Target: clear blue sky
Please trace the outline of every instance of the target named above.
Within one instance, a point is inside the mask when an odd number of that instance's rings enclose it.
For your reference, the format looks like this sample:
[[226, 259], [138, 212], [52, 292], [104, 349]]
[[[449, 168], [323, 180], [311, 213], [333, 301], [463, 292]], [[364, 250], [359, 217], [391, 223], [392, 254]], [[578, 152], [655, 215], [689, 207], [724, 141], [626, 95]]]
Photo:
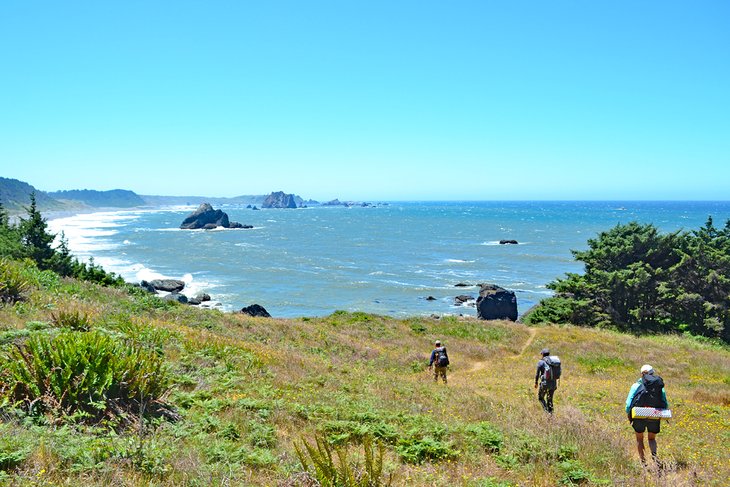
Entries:
[[143, 194], [231, 196], [282, 190], [317, 199], [401, 200], [406, 199], [730, 199], [730, 1], [699, 1], [363, 1], [58, 1], [4, 0], [0, 8], [0, 175], [29, 182], [41, 190], [124, 188]]

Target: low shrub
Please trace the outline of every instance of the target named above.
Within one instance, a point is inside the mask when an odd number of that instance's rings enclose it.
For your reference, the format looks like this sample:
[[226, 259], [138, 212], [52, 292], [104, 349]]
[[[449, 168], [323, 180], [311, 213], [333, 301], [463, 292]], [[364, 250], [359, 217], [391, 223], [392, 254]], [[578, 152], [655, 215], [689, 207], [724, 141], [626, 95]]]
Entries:
[[0, 438], [0, 471], [13, 470], [25, 461], [30, 454], [31, 448], [15, 438], [15, 437], [3, 434]]
[[17, 345], [0, 358], [2, 370], [0, 391], [18, 406], [31, 414], [50, 413], [73, 416], [86, 420], [96, 421], [106, 417], [145, 413], [169, 412], [162, 401], [163, 395], [167, 392], [170, 381], [163, 359], [159, 355], [141, 347], [119, 341], [98, 332], [83, 332], [65, 331], [54, 337], [39, 335], [32, 336], [22, 345]]
[[415, 437], [403, 438], [398, 441], [396, 447], [396, 451], [404, 463], [419, 464], [425, 461], [439, 461], [458, 458], [460, 452], [456, 450], [451, 442], [439, 440], [428, 436], [419, 438]]
[[472, 425], [467, 428], [467, 432], [474, 437], [477, 442], [488, 451], [492, 453], [499, 453], [503, 446], [504, 442], [504, 434], [489, 422], [480, 422], [475, 425]]
[[560, 483], [566, 485], [570, 485], [581, 484], [587, 482], [592, 481], [592, 475], [578, 460], [563, 460], [558, 465], [558, 469], [560, 470], [562, 475]]

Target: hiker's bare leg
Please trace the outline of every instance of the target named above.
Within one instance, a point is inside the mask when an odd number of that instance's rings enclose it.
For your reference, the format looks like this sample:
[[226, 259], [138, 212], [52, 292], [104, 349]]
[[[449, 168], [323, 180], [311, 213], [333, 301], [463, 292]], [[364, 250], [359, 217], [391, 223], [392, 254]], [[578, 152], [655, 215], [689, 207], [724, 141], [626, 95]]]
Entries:
[[645, 463], [644, 446], [644, 437], [643, 433], [638, 433], [637, 431], [636, 435], [637, 447], [640, 459], [642, 463]]
[[657, 455], [657, 450], [656, 433], [649, 432], [648, 435], [648, 442], [649, 446], [652, 456], [653, 459], [656, 459]]

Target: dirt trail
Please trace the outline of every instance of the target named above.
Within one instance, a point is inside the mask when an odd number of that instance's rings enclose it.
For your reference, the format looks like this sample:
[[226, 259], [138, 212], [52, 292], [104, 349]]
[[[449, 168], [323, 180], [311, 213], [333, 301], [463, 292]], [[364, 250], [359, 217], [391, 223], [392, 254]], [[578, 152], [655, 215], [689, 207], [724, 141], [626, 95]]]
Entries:
[[[522, 356], [524, 353], [532, 343], [537, 333], [537, 328], [528, 328], [529, 335], [528, 339], [525, 343], [520, 350], [518, 354], [508, 357], [514, 360]], [[485, 369], [487, 366], [487, 361], [477, 361], [479, 362], [474, 362], [467, 372], [468, 373], [476, 372]]]
[[512, 358], [515, 359], [521, 357], [527, 349], [532, 343], [535, 337], [537, 332], [537, 328], [528, 328], [529, 336], [528, 340], [526, 342], [521, 349], [518, 355], [513, 356]]

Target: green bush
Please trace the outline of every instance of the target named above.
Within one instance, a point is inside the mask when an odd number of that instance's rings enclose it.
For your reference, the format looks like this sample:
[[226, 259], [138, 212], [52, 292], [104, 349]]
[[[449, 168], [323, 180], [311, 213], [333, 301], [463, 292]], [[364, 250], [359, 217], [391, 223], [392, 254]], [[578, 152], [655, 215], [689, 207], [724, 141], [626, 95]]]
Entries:
[[14, 347], [0, 358], [2, 390], [9, 399], [31, 414], [46, 413], [72, 415], [91, 420], [98, 420], [105, 417], [161, 411], [165, 408], [162, 399], [169, 386], [170, 381], [163, 360], [159, 355], [141, 347], [119, 341], [98, 332], [89, 333], [68, 331], [53, 337], [42, 335], [31, 336], [25, 344]]

